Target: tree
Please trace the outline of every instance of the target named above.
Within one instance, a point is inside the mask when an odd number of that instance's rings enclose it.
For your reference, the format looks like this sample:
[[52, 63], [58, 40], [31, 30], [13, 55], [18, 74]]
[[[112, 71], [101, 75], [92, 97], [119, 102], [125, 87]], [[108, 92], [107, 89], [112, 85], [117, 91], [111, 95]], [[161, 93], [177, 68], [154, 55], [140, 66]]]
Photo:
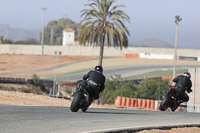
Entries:
[[57, 37], [56, 40], [56, 45], [58, 45], [62, 44], [62, 37]]
[[129, 31], [128, 30], [124, 24], [124, 22], [131, 22], [128, 20], [130, 20], [129, 16], [127, 14], [120, 10], [117, 9], [125, 6], [121, 5], [112, 5], [117, 1], [113, 0], [89, 0], [93, 2], [90, 2], [92, 3], [85, 5], [89, 7], [88, 9], [83, 9], [81, 12], [81, 17], [85, 16], [84, 17], [84, 19], [80, 22], [82, 25], [80, 29], [78, 37], [80, 43], [85, 45], [89, 43], [90, 44], [99, 45], [100, 43], [100, 50], [99, 65], [101, 65], [102, 67], [103, 53], [105, 41], [107, 41], [107, 45], [110, 46], [120, 46], [120, 48], [129, 46], [128, 45], [128, 39], [127, 35], [129, 35]]
[[167, 79], [146, 79], [144, 80], [139, 84], [137, 88], [138, 88], [138, 98], [154, 99], [161, 100], [163, 95], [168, 91], [169, 85], [169, 80]]
[[26, 39], [28, 40], [24, 40], [16, 41], [15, 44], [41, 44], [35, 39]]
[[[62, 34], [64, 29], [67, 28], [73, 28], [71, 29], [75, 30], [75, 39], [78, 39], [78, 33], [77, 33], [79, 28], [79, 24], [76, 23], [69, 19], [65, 18], [59, 18], [61, 19], [57, 20], [50, 21], [44, 29], [44, 43], [46, 44], [50, 44], [52, 45], [56, 43], [58, 45], [62, 45]], [[40, 40], [42, 36], [42, 33], [40, 33]], [[52, 42], [51, 44], [51, 40], [52, 38]]]
[[135, 97], [135, 93], [137, 93], [136, 89], [137, 91], [136, 84], [132, 81], [123, 81], [123, 80], [120, 75], [112, 75], [111, 77], [106, 79], [105, 85], [105, 89], [104, 90], [100, 95], [100, 101], [102, 104], [105, 103], [114, 103], [116, 97], [118, 96], [131, 97]]
[[161, 100], [163, 95], [168, 91], [169, 85], [169, 80], [167, 79], [146, 79], [141, 82], [138, 85], [134, 80], [132, 81], [125, 81], [119, 76], [113, 75], [115, 76], [111, 76], [111, 78], [107, 78], [105, 83], [105, 87], [104, 91], [100, 94], [100, 101], [102, 104], [105, 103], [114, 103], [116, 97], [119, 96], [133, 98], [141, 98], [148, 99]]
[[31, 84], [35, 86], [40, 87], [41, 90], [43, 91], [47, 91], [43, 82], [38, 76], [34, 74], [33, 76], [32, 74], [32, 77]]
[[3, 42], [3, 44], [13, 44], [13, 41], [9, 39], [5, 39]]

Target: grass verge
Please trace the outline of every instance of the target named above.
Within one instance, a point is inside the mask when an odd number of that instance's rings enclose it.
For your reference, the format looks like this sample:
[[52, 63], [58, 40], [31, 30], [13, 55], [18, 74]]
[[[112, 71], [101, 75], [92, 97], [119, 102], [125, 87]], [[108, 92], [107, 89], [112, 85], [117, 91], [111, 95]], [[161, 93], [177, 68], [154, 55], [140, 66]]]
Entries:
[[[159, 70], [147, 73], [143, 74], [141, 74], [137, 75], [124, 78], [125, 79], [127, 80], [132, 79], [136, 79], [145, 77], [154, 76], [168, 75], [172, 75], [173, 74], [173, 70], [171, 69], [162, 69], [164, 70]], [[188, 68], [182, 68], [180, 69], [176, 69], [176, 74], [184, 73], [184, 72], [188, 71]]]

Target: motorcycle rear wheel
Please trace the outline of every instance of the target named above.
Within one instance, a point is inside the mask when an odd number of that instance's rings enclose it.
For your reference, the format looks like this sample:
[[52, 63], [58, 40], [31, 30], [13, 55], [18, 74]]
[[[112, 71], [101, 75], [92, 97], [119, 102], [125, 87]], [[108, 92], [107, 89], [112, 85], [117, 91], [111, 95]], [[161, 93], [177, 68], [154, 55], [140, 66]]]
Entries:
[[81, 91], [77, 91], [74, 95], [73, 98], [70, 108], [72, 112], [77, 112], [79, 110], [80, 106], [80, 102], [82, 95]]
[[168, 107], [169, 100], [172, 98], [168, 95], [167, 94], [161, 103], [159, 108], [161, 111], [165, 111], [169, 106]]

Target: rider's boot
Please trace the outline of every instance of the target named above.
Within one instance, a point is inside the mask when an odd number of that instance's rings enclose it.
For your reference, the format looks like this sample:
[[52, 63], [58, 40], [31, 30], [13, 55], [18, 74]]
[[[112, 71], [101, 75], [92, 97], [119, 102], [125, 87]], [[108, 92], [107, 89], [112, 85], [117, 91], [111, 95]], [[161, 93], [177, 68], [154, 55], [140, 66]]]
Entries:
[[179, 105], [184, 101], [182, 100], [177, 100], [176, 103], [177, 106], [181, 106]]
[[178, 100], [174, 102], [174, 105], [172, 109], [171, 110], [171, 111], [175, 111], [180, 105], [182, 102], [182, 100]]

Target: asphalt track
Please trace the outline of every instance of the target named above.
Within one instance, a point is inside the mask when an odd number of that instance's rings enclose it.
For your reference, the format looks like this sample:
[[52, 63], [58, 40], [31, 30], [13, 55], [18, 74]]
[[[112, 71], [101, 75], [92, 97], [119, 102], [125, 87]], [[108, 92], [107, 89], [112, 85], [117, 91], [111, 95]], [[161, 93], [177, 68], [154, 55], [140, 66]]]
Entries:
[[107, 109], [89, 109], [85, 114], [80, 111], [76, 113], [71, 112], [69, 108], [65, 107], [31, 106], [20, 106], [4, 105], [0, 105], [0, 132], [3, 133], [86, 133], [91, 132], [92, 133], [100, 132], [121, 131], [125, 130], [140, 129], [146, 127], [152, 128], [153, 127], [169, 126], [182, 125], [200, 125], [200, 115], [197, 113], [175, 112], [146, 111], [133, 110]]
[[[173, 67], [173, 65], [140, 65], [129, 65], [131, 66], [127, 66], [109, 67], [105, 67], [104, 70], [104, 74], [109, 77], [109, 76], [114, 75], [121, 75], [122, 78], [124, 78], [137, 75], [139, 74], [143, 74], [154, 71], [164, 69], [172, 69]], [[60, 75], [56, 75], [56, 80], [60, 83], [67, 82], [71, 82], [76, 81], [81, 79], [83, 75], [85, 75], [88, 71], [87, 69], [86, 71], [82, 71], [73, 73], [64, 74]], [[177, 65], [177, 67], [185, 68], [186, 67], [196, 67], [198, 66], [188, 65]], [[44, 79], [53, 80], [54, 80], [54, 76], [50, 77]]]
[[[130, 65], [122, 64], [119, 66], [115, 66], [114, 64], [109, 67], [104, 67], [104, 74], [108, 77], [112, 75], [121, 75], [122, 78], [130, 77], [131, 76], [135, 76], [140, 74], [144, 74], [150, 72], [163, 69], [172, 69], [173, 67], [173, 65], [161, 64], [161, 63], [159, 64], [144, 64], [136, 65], [138, 64]], [[58, 64], [57, 66], [53, 66], [46, 68], [36, 70], [20, 72], [12, 72], [0, 73], [0, 75], [18, 74], [27, 73], [37, 73], [51, 71], [55, 71], [55, 69], [60, 68], [68, 67], [72, 67], [72, 71], [73, 69], [73, 65], [75, 64], [84, 65], [80, 63], [86, 63], [86, 65], [90, 65], [88, 62], [97, 60], [97, 58], [93, 58], [95, 59], [88, 59], [70, 62], [62, 64]], [[76, 81], [82, 79], [82, 76], [86, 74], [89, 70], [85, 70], [83, 71], [77, 71], [70, 73], [66, 73], [58, 75], [54, 75], [47, 77], [42, 77], [42, 79], [46, 79], [51, 80], [53, 81], [56, 76], [56, 80], [58, 83], [71, 82]], [[178, 67], [182, 67], [180, 68], [187, 67], [200, 67], [199, 65], [175, 65]], [[151, 60], [147, 60], [144, 62], [151, 62]], [[104, 59], [112, 59], [108, 57]]]

